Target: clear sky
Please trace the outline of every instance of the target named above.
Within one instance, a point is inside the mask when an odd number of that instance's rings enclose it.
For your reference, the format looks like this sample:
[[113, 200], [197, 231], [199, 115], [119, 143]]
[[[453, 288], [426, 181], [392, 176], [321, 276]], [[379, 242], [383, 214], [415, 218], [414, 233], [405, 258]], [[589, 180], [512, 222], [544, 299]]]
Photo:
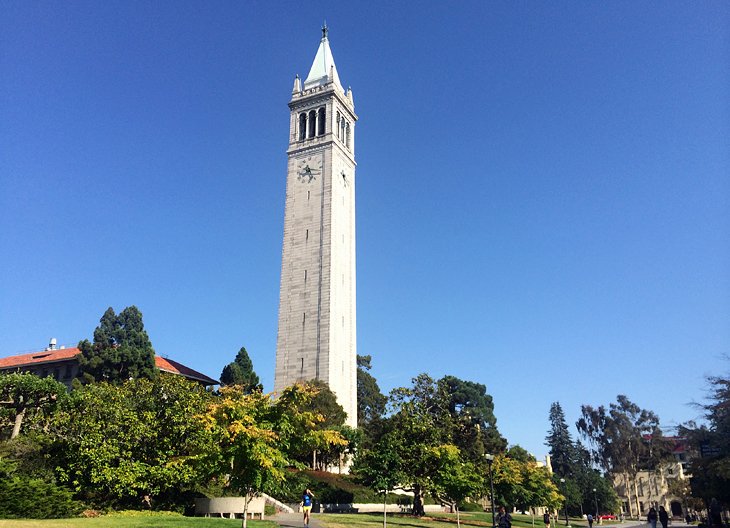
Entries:
[[609, 404], [621, 392], [671, 425], [699, 416], [688, 403], [705, 397], [704, 375], [728, 371], [730, 346], [730, 4], [723, 2], [400, 2], [4, 1], [0, 10], [0, 354], [8, 355], [42, 349], [52, 336], [70, 347], [91, 335], [106, 307], [139, 306], [156, 351], [215, 377], [245, 344], [267, 391], [273, 389], [290, 96], [294, 74], [307, 75], [326, 19], [333, 53], [343, 85], [352, 87], [357, 111], [357, 236], [358, 352], [373, 355], [374, 374], [385, 392], [424, 371], [435, 377], [449, 374], [485, 384], [493, 396], [500, 432], [542, 457], [550, 403], [559, 400], [573, 425], [583, 404]]

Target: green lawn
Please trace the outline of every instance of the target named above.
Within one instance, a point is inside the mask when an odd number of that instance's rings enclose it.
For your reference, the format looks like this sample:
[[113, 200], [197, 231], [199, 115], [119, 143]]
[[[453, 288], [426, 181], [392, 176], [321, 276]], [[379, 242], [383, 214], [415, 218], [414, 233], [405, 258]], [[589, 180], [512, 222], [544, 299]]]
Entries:
[[[108, 515], [95, 518], [54, 519], [48, 520], [0, 520], [0, 528], [134, 528], [216, 528], [237, 528], [241, 526], [241, 520], [231, 519], [193, 517], [185, 517], [178, 515]], [[279, 526], [275, 523], [270, 521], [253, 521], [249, 520], [247, 524], [248, 528], [274, 528]]]
[[[325, 528], [381, 528], [383, 523], [383, 513], [364, 513], [362, 514], [318, 514], [313, 517]], [[457, 522], [456, 514], [442, 513], [430, 513], [424, 518], [415, 518], [409, 515], [388, 513], [387, 518], [387, 525], [396, 528], [454, 528]], [[461, 524], [468, 527], [492, 528], [491, 513], [477, 512], [460, 512], [460, 518]], [[513, 528], [544, 528], [541, 516], [536, 516], [533, 523], [533, 518], [528, 515], [514, 514], [513, 519]], [[588, 526], [585, 520], [570, 518], [571, 526]], [[554, 528], [564, 528], [562, 521]]]

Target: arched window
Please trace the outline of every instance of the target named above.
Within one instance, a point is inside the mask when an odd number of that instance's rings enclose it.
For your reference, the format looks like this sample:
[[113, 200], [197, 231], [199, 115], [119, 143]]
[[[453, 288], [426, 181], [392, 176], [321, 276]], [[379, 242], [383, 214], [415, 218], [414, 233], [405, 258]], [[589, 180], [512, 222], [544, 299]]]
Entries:
[[326, 114], [325, 108], [320, 108], [318, 112], [318, 135], [323, 135], [325, 134]]
[[336, 130], [336, 134], [339, 140], [340, 136], [340, 125], [341, 119], [339, 111], [336, 114], [336, 123], [337, 125]]
[[343, 118], [340, 123], [340, 140], [344, 142], [345, 140], [345, 132], [346, 122], [344, 118]]
[[306, 139], [307, 121], [307, 117], [306, 113], [301, 113], [299, 116], [299, 140], [302, 141]]
[[350, 125], [351, 124], [347, 123], [346, 130], [346, 142], [345, 140], [346, 146], [349, 150], [350, 148]]
[[307, 137], [311, 138], [315, 136], [316, 130], [316, 112], [313, 110], [309, 112], [308, 119], [309, 120], [308, 127], [308, 135]]

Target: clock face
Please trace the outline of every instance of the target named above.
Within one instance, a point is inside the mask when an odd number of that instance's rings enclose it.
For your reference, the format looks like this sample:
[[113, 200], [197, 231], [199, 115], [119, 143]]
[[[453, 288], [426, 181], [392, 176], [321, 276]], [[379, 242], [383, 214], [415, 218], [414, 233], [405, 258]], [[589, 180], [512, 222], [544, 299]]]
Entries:
[[308, 156], [310, 157], [303, 158], [297, 162], [297, 180], [304, 183], [310, 183], [322, 174], [322, 162], [320, 157], [316, 157]]

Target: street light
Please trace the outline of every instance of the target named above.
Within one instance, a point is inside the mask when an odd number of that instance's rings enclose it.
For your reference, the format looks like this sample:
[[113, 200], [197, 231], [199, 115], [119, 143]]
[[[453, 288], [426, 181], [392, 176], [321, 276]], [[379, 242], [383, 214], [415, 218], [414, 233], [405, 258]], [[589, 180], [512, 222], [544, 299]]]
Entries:
[[568, 527], [570, 526], [569, 521], [567, 507], [567, 485], [565, 485], [566, 481], [564, 478], [560, 478], [560, 481], [563, 486], [565, 497], [565, 526]]
[[492, 528], [496, 528], [495, 517], [494, 492], [493, 484], [492, 465], [494, 459], [494, 455], [490, 454], [485, 454], [484, 457], [487, 462], [489, 470], [490, 490], [490, 503], [492, 514]]
[[599, 524], [600, 523], [600, 519], [598, 519], [599, 515], [598, 514], [598, 508], [597, 497], [596, 492], [597, 492], [596, 488], [593, 488], [594, 499], [595, 509], [595, 516], [598, 520]]

